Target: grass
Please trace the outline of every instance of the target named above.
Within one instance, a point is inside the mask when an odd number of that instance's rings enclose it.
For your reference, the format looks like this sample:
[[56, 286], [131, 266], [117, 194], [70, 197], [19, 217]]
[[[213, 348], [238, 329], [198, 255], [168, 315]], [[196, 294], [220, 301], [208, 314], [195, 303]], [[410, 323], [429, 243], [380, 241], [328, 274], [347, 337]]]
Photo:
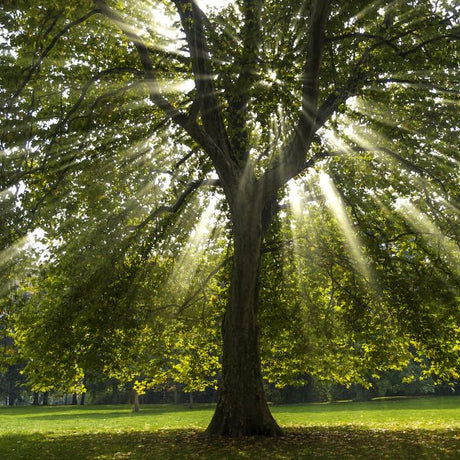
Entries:
[[281, 405], [272, 407], [272, 412], [285, 431], [283, 439], [250, 438], [233, 440], [217, 438], [207, 439], [202, 434], [213, 413], [213, 406], [200, 405], [193, 409], [175, 406], [154, 405], [144, 406], [140, 413], [133, 413], [128, 406], [73, 406], [0, 408], [0, 456], [1, 460], [97, 459], [353, 459], [460, 459], [460, 397], [385, 399], [368, 402], [348, 402], [324, 404]]

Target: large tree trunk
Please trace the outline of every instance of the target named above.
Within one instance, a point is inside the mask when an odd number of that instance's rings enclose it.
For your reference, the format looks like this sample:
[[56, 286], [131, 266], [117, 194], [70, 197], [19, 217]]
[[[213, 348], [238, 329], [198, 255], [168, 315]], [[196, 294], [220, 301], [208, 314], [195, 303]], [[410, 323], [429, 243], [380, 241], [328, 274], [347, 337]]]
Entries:
[[279, 436], [283, 433], [269, 411], [263, 387], [259, 346], [259, 328], [257, 320], [258, 288], [262, 239], [261, 212], [256, 204], [247, 197], [244, 203], [240, 204], [237, 209], [233, 209], [234, 252], [231, 292], [229, 302], [223, 323], [223, 347], [222, 380], [218, 402], [215, 413], [207, 431], [209, 435], [239, 436], [256, 435]]

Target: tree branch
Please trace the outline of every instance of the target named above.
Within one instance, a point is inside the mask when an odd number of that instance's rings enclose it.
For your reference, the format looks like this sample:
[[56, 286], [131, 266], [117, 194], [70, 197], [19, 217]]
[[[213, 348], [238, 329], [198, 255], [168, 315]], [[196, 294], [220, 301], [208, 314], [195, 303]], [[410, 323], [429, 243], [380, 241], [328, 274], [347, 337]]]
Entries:
[[[366, 39], [366, 38], [377, 40], [377, 42], [369, 46], [363, 53], [356, 63], [352, 72], [347, 82], [344, 86], [333, 91], [325, 100], [319, 109], [316, 119], [315, 132], [322, 127], [336, 110], [340, 104], [344, 103], [347, 99], [355, 94], [360, 84], [365, 83], [365, 77], [361, 69], [363, 65], [372, 52], [380, 47], [385, 46], [391, 48], [399, 57], [403, 58], [410, 54], [415, 52], [424, 46], [446, 38], [459, 38], [459, 36], [452, 34], [441, 35], [428, 40], [406, 51], [402, 51], [394, 42], [403, 37], [412, 34], [419, 28], [406, 31], [390, 39], [386, 39], [380, 35], [361, 33], [350, 33], [324, 39], [327, 41], [333, 41], [356, 37]], [[385, 82], [389, 79], [376, 79], [375, 82]]]
[[194, 0], [174, 0], [186, 37], [192, 63], [192, 68], [194, 76], [197, 98], [194, 104], [196, 109], [191, 111], [194, 114], [200, 111], [205, 131], [214, 141], [225, 154], [230, 157], [231, 150], [220, 107], [213, 79], [212, 71], [210, 65], [210, 57], [203, 26], [205, 16]]
[[405, 51], [402, 51], [399, 53], [401, 57], [405, 57], [412, 53], [416, 52], [425, 46], [436, 42], [440, 40], [449, 39], [453, 39], [458, 40], [460, 39], [460, 35], [452, 34], [444, 34], [446, 35], [441, 35], [427, 40], [420, 43], [412, 48]]
[[241, 164], [245, 164], [249, 158], [249, 136], [247, 124], [248, 107], [250, 96], [249, 92], [257, 78], [257, 73], [259, 53], [259, 47], [261, 40], [261, 32], [260, 17], [262, 5], [262, 0], [245, 0], [242, 5], [244, 14], [243, 37], [243, 48], [242, 53], [237, 63], [237, 68], [241, 69], [238, 77], [236, 83], [232, 85], [226, 96], [228, 103], [228, 118], [230, 140], [237, 157]]
[[192, 139], [199, 144], [210, 158], [213, 163], [220, 178], [225, 192], [228, 197], [231, 197], [236, 183], [235, 178], [239, 176], [235, 169], [235, 163], [231, 161], [229, 155], [215, 139], [198, 124], [195, 119], [191, 118], [174, 107], [166, 98], [161, 95], [160, 86], [157, 80], [155, 70], [147, 47], [140, 38], [124, 20], [121, 16], [112, 10], [107, 4], [105, 0], [92, 0], [96, 5], [107, 18], [116, 24], [121, 30], [133, 43], [137, 51], [144, 71], [145, 81], [148, 85], [150, 100], [174, 122], [188, 133]]
[[84, 22], [89, 18], [94, 15], [101, 11], [98, 9], [93, 9], [81, 17], [71, 22], [55, 35], [49, 44], [45, 49], [37, 61], [30, 68], [20, 86], [16, 92], [14, 93], [10, 102], [9, 107], [11, 107], [14, 102], [19, 96], [22, 92], [32, 77], [35, 72], [37, 71], [44, 60], [50, 53], [60, 38], [64, 36], [70, 29]]
[[419, 80], [415, 80], [400, 78], [396, 78], [390, 77], [388, 78], [379, 78], [372, 80], [365, 81], [366, 84], [379, 83], [398, 83], [412, 85], [416, 86], [423, 89], [434, 90], [437, 92], [455, 94], [460, 94], [460, 90], [452, 88], [451, 89], [431, 84], [429, 81]]
[[230, 257], [227, 257], [217, 265], [206, 277], [201, 283], [199, 287], [189, 294], [179, 307], [177, 311], [177, 315], [183, 313], [204, 288], [213, 277], [230, 261]]
[[329, 0], [314, 0], [311, 13], [311, 19], [308, 40], [307, 58], [303, 78], [301, 113], [295, 129], [294, 137], [286, 149], [285, 155], [279, 159], [275, 165], [266, 172], [261, 181], [264, 195], [264, 199], [269, 199], [276, 190], [290, 179], [317, 161], [316, 155], [306, 162], [305, 157], [316, 128], [316, 120], [318, 111], [319, 81], [320, 66], [322, 58], [326, 24], [329, 8]]
[[164, 205], [160, 206], [150, 213], [148, 217], [135, 227], [137, 233], [157, 217], [163, 214], [168, 213], [172, 214], [177, 212], [183, 205], [188, 197], [195, 191], [202, 186], [216, 186], [220, 185], [220, 181], [211, 179], [207, 180], [203, 179], [189, 183], [183, 192], [178, 197], [174, 204], [168, 205]]
[[124, 19], [110, 8], [107, 4], [105, 0], [93, 0], [98, 7], [101, 13], [118, 26], [121, 30], [133, 43], [137, 51], [144, 71], [145, 79], [149, 87], [150, 99], [173, 120], [182, 127], [186, 126], [188, 122], [187, 116], [179, 111], [160, 94], [160, 87], [156, 77], [156, 73], [149, 54], [149, 50], [142, 40], [124, 20]]

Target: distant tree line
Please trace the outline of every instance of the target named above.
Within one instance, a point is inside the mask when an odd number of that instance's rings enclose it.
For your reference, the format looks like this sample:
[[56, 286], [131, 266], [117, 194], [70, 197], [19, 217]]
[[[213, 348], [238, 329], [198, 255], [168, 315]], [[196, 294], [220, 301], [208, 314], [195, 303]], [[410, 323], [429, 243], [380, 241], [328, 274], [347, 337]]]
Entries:
[[[297, 385], [288, 385], [282, 388], [266, 383], [267, 399], [274, 404], [288, 404], [314, 402], [328, 402], [344, 400], [368, 400], [381, 397], [436, 395], [447, 395], [460, 394], [460, 381], [456, 380], [449, 383], [437, 384], [430, 378], [407, 381], [409, 375], [417, 374], [418, 369], [416, 363], [411, 363], [407, 368], [400, 371], [385, 371], [377, 378], [371, 378], [372, 385], [368, 389], [358, 383], [349, 386], [321, 380], [312, 376], [306, 376], [298, 381]], [[19, 363], [7, 367], [5, 371], [0, 373], [0, 405], [8, 406], [23, 405], [47, 405], [120, 404], [134, 404], [134, 391], [131, 385], [114, 378], [107, 378], [101, 375], [89, 377], [85, 383], [88, 392], [80, 394], [68, 394], [58, 390], [42, 392], [32, 391], [26, 384], [27, 377], [21, 371], [23, 367]], [[146, 390], [139, 398], [141, 404], [178, 404], [213, 403], [217, 402], [217, 390], [211, 386], [206, 387], [204, 391], [185, 392], [181, 385], [172, 384]]]

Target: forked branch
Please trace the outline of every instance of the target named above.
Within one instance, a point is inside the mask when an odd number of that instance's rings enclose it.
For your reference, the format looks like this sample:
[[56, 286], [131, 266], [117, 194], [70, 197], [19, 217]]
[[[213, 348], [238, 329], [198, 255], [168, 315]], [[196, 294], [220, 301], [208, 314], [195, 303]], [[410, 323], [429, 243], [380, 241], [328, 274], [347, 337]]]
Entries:
[[203, 25], [205, 16], [194, 0], [174, 0], [178, 12], [181, 19], [181, 23], [184, 30], [192, 63], [192, 69], [194, 76], [196, 94], [195, 109], [191, 113], [201, 111], [201, 116], [203, 123], [204, 129], [207, 133], [227, 156], [230, 156], [230, 147], [213, 79], [212, 70], [210, 64], [210, 57]]
[[307, 39], [308, 43], [307, 56], [303, 77], [301, 110], [292, 141], [284, 149], [286, 153], [279, 159], [275, 165], [266, 172], [261, 182], [264, 192], [264, 198], [268, 199], [276, 190], [290, 179], [301, 172], [313, 162], [313, 158], [307, 162], [306, 155], [316, 128], [316, 121], [318, 110], [319, 82], [320, 66], [323, 54], [323, 47], [325, 39], [325, 30], [329, 9], [329, 0], [313, 0], [309, 33]]
[[[138, 53], [143, 68], [145, 80], [149, 88], [150, 100], [174, 122], [188, 133], [191, 138], [203, 149], [210, 158], [213, 163], [221, 181], [223, 188], [227, 195], [231, 196], [231, 191], [235, 189], [235, 179], [238, 175], [235, 169], [235, 163], [231, 161], [228, 152], [222, 148], [221, 142], [216, 142], [215, 136], [213, 136], [199, 125], [196, 119], [185, 114], [172, 105], [161, 93], [154, 66], [150, 57], [149, 49], [138, 35], [121, 16], [108, 6], [105, 0], [93, 0], [98, 9], [111, 21], [117, 25], [124, 34], [134, 45]], [[195, 27], [199, 27], [200, 21], [194, 23]], [[194, 30], [193, 34], [199, 34], [200, 32]], [[177, 2], [180, 3], [190, 3], [188, 2]]]

